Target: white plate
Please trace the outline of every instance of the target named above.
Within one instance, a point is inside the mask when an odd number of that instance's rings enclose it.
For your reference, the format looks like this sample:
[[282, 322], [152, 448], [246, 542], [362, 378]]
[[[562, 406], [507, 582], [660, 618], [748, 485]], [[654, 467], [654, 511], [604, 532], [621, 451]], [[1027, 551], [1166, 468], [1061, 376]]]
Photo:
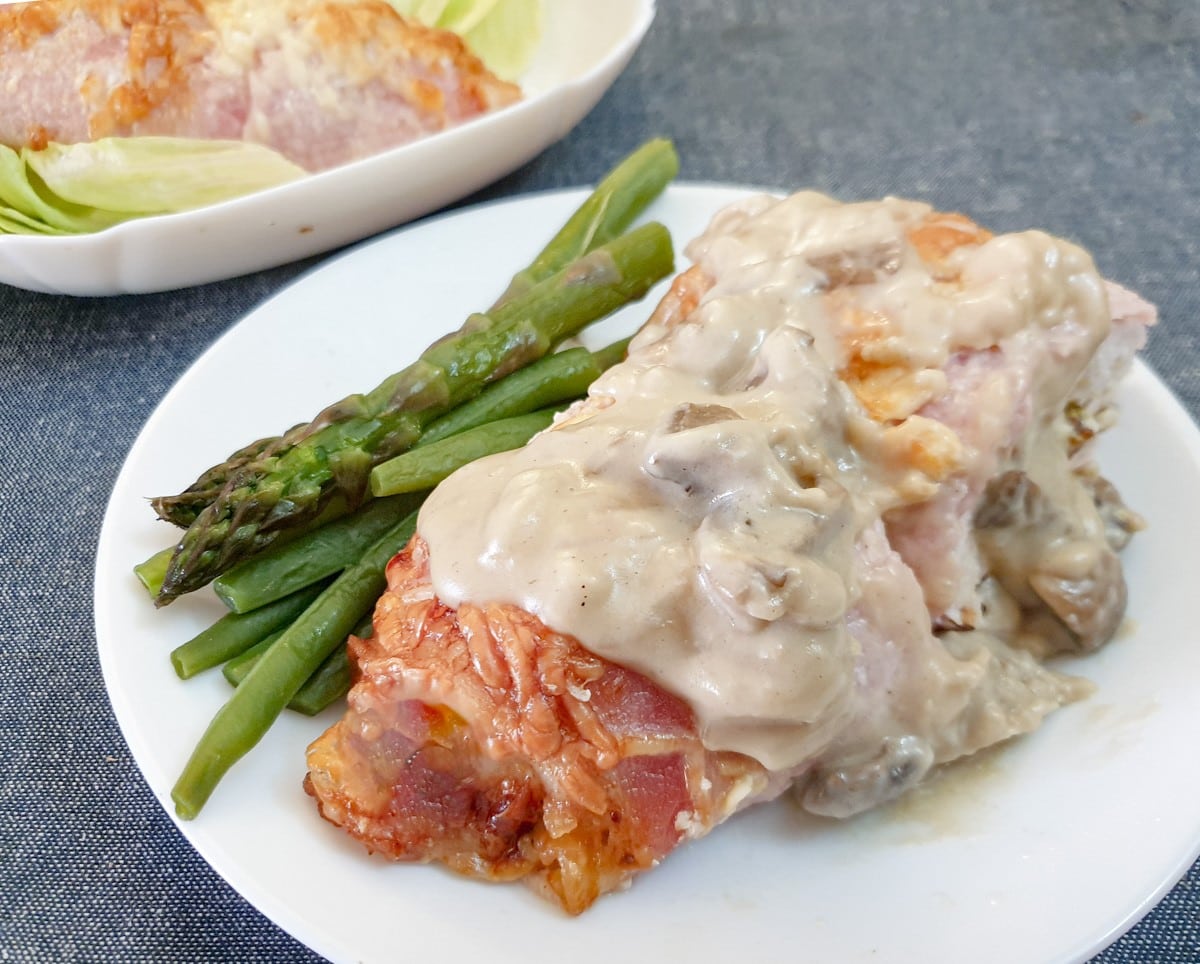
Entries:
[[627, 64], [654, 18], [654, 0], [551, 0], [545, 4], [544, 35], [534, 60], [520, 81], [526, 96], [522, 102], [414, 143], [272, 189], [194, 211], [127, 222], [96, 234], [62, 237], [0, 235], [0, 282], [36, 291], [77, 295], [109, 295], [167, 290], [232, 277], [293, 261], [355, 241], [428, 213], [465, 196], [517, 168], [569, 132], [589, 112]]
[[[322, 822], [301, 788], [305, 746], [331, 721], [286, 717], [224, 781], [200, 817], [180, 829], [211, 865], [260, 910], [297, 938], [336, 961], [413, 960], [524, 962], [532, 949], [569, 948], [572, 962], [763, 959], [893, 962], [1063, 962], [1080, 960], [1112, 939], [1148, 909], [1200, 852], [1200, 774], [1193, 741], [1200, 730], [1200, 649], [1190, 587], [1200, 541], [1200, 433], [1163, 385], [1140, 364], [1122, 389], [1123, 422], [1105, 442], [1106, 471], [1151, 523], [1126, 552], [1133, 628], [1101, 653], [1074, 665], [1100, 687], [1094, 698], [1056, 713], [1040, 731], [962, 768], [892, 809], [840, 825], [804, 818], [784, 801], [747, 813], [673, 855], [624, 893], [604, 898], [582, 918], [569, 920], [522, 888], [467, 882], [437, 868], [395, 865], [371, 857], [340, 831]], [[340, 396], [371, 386], [501, 290], [508, 275], [536, 251], [583, 195], [575, 192], [544, 195], [467, 210], [388, 235], [327, 264], [261, 307], [217, 342], [175, 386], [146, 424], [115, 484], [97, 554], [96, 621], [102, 668], [117, 717], [147, 781], [170, 813], [169, 790], [196, 739], [228, 692], [216, 673], [181, 684], [172, 674], [166, 653], [222, 611], [212, 597], [186, 599], [155, 612], [129, 571], [134, 564], [169, 542], [169, 529], [153, 521], [144, 497], [175, 490], [246, 439], [270, 433]], [[745, 192], [728, 188], [678, 185], [651, 210], [681, 242], [702, 230], [713, 210]], [[256, 399], [244, 387], [263, 384], [260, 358], [287, 367]], [[642, 318], [644, 306], [610, 322], [598, 341]]]

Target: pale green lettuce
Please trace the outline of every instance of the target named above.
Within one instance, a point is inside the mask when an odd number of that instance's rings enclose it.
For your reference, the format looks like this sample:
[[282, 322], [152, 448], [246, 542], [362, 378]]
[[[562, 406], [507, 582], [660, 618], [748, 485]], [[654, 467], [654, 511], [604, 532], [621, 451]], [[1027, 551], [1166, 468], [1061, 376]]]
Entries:
[[145, 136], [132, 138], [111, 138], [75, 145], [50, 144], [43, 150], [16, 150], [0, 145], [0, 233], [72, 234], [97, 231], [132, 218], [194, 209], [284, 183], [305, 175], [305, 171], [268, 147], [243, 142]]
[[497, 76], [510, 81], [516, 80], [529, 64], [541, 39], [542, 21], [542, 0], [388, 0], [403, 15], [412, 17], [425, 24], [449, 30], [459, 34], [471, 49]]

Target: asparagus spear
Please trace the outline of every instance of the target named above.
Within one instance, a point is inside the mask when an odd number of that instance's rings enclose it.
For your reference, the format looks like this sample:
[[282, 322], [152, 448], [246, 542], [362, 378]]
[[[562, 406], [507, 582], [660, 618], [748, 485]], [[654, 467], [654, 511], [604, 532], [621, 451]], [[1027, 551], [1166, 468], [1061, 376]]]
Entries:
[[261, 657], [207, 727], [171, 792], [178, 816], [184, 819], [194, 819], [228, 769], [255, 746], [278, 716], [305, 683], [369, 611], [387, 583], [384, 571], [387, 561], [408, 542], [415, 528], [415, 513], [408, 516], [372, 545], [357, 564], [345, 570]]
[[664, 139], [654, 139], [647, 142], [625, 158], [599, 182], [594, 190], [531, 264], [514, 276], [508, 288], [497, 302], [497, 306], [517, 296], [594, 248], [618, 237], [678, 173], [678, 158], [672, 143]]
[[[618, 237], [675, 176], [678, 170], [678, 158], [672, 144], [665, 139], [650, 140], [624, 159], [598, 183], [595, 189], [554, 237], [526, 268], [514, 275], [507, 289], [493, 307], [493, 311], [550, 277], [590, 251]], [[287, 450], [305, 437], [309, 426], [299, 424], [281, 437], [256, 441], [235, 453], [225, 462], [208, 470], [181, 494], [152, 499], [152, 505], [161, 518], [185, 528], [191, 525], [202, 509], [216, 499], [234, 471], [259, 458], [264, 458]], [[487, 315], [475, 317], [469, 324], [478, 324], [487, 319]]]
[[178, 543], [156, 602], [160, 606], [207, 583], [246, 556], [264, 549], [290, 527], [312, 520], [332, 496], [340, 492], [352, 506], [365, 495], [369, 468], [411, 446], [426, 423], [475, 395], [488, 383], [539, 357], [590, 322], [639, 297], [673, 269], [673, 255], [668, 231], [652, 222], [606, 244], [492, 312], [483, 322], [469, 322], [460, 332], [431, 346], [413, 365], [386, 380], [370, 394], [348, 398], [320, 415], [305, 437], [286, 452], [255, 461], [235, 471], [218, 498], [201, 512]]
[[[307, 535], [334, 521], [344, 518], [351, 511], [342, 498], [336, 496], [327, 502], [319, 515], [280, 534], [270, 547], [274, 551], [278, 551], [291, 542]], [[151, 599], [157, 599], [176, 547], [173, 545], [157, 552], [134, 567], [134, 573], [147, 591]], [[236, 612], [244, 612], [294, 591], [308, 583], [292, 583], [290, 587], [258, 602], [254, 605], [236, 605], [226, 600], [228, 606]]]
[[[207, 470], [184, 491], [176, 495], [154, 498], [152, 505], [159, 517], [184, 529], [191, 524], [202, 509], [216, 498], [232, 472], [268, 454], [283, 441], [283, 437], [270, 437], [257, 440], [231, 454], [224, 462]], [[297, 431], [304, 426], [296, 426], [291, 431]]]
[[[427, 425], [414, 447], [422, 446], [488, 422], [523, 414], [582, 396], [596, 376], [623, 358], [629, 341], [628, 337], [591, 353], [581, 347], [556, 352], [512, 373], [485, 388], [479, 395]], [[333, 528], [318, 536], [325, 526], [339, 520], [357, 530], [359, 524], [347, 521], [332, 502], [310, 529], [295, 531], [296, 550], [288, 550], [280, 539], [267, 550], [236, 565], [213, 582], [217, 595], [235, 612], [244, 613], [279, 598], [323, 576], [336, 573], [383, 530], [371, 530], [369, 522], [363, 521], [363, 541], [334, 551], [334, 544], [340, 545], [339, 529]], [[170, 546], [136, 566], [135, 572], [152, 597], [157, 596], [175, 548]], [[384, 523], [400, 516], [406, 509], [381, 510]], [[329, 539], [332, 555], [317, 546]]]

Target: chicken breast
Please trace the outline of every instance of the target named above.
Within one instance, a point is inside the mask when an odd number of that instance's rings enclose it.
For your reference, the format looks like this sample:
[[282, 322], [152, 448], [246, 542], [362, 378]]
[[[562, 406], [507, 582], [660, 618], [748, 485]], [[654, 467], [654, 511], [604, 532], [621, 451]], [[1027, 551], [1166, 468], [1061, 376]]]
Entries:
[[812, 813], [844, 818], [895, 799], [939, 766], [1036, 728], [1048, 713], [1089, 693], [1089, 684], [1045, 666], [1047, 654], [1095, 648], [1114, 633], [1126, 596], [1117, 551], [1140, 524], [1089, 461], [1090, 439], [1113, 421], [1111, 390], [1144, 338], [1154, 310], [1130, 293], [1103, 282], [1085, 251], [1037, 231], [994, 237], [965, 218], [896, 199], [846, 205], [807, 191], [787, 198], [754, 197], [721, 212], [687, 251], [693, 261], [631, 344], [628, 359], [600, 377], [586, 400], [521, 450], [476, 462], [452, 476], [426, 501], [412, 545], [392, 562], [372, 639], [353, 643], [360, 674], [345, 717], [310, 747], [308, 786], [325, 817], [396, 860], [438, 860], [461, 872], [492, 879], [526, 878], [574, 913], [743, 808], [791, 792]]
[[39, 0], [0, 8], [0, 143], [13, 147], [82, 142], [109, 136], [162, 135], [251, 141], [271, 147], [309, 171], [317, 171], [398, 146], [518, 100], [518, 88], [493, 76], [455, 35], [407, 21], [379, 0]]

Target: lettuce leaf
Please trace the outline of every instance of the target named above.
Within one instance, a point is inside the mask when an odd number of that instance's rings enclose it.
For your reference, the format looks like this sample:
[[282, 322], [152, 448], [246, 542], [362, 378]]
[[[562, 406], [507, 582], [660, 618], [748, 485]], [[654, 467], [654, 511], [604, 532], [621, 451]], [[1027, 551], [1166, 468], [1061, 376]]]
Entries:
[[510, 81], [515, 81], [530, 63], [541, 39], [542, 21], [542, 0], [387, 0], [402, 15], [413, 17], [424, 24], [450, 30], [460, 35], [471, 49], [497, 76]]
[[241, 142], [143, 136], [131, 138], [108, 138], [89, 143], [66, 145], [52, 143], [42, 150], [13, 149], [0, 145], [0, 233], [63, 234], [93, 232], [133, 218], [193, 209], [270, 187], [304, 176], [305, 171], [275, 152], [260, 145]]

